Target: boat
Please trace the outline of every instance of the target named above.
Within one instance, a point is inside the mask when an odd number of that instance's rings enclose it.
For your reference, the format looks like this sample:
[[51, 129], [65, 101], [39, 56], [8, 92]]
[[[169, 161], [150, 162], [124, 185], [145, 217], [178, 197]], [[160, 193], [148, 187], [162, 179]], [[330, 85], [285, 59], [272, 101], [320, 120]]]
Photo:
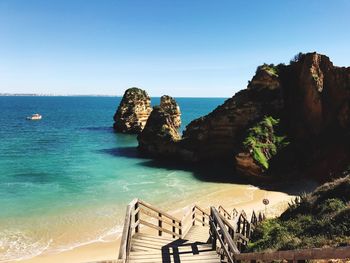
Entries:
[[42, 118], [42, 116], [41, 115], [36, 113], [37, 114], [32, 114], [32, 116], [29, 116], [25, 119], [30, 120], [41, 120]]

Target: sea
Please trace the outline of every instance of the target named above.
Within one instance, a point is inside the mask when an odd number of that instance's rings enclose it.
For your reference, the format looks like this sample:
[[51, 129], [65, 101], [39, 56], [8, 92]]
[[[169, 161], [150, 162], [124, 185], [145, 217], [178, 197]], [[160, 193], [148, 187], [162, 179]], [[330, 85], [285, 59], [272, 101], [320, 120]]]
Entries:
[[[184, 169], [174, 165], [168, 166], [156, 165], [152, 160], [143, 158], [137, 152], [137, 139], [135, 135], [120, 134], [113, 131], [113, 116], [121, 98], [117, 97], [63, 96], [59, 97], [49, 96], [2, 96], [0, 100], [0, 262], [31, 258], [44, 253], [56, 253], [94, 242], [106, 242], [114, 240], [120, 236], [126, 205], [136, 197], [153, 204], [168, 208], [173, 204], [180, 203], [191, 196], [199, 195], [208, 189], [221, 187], [219, 184], [198, 178], [190, 169]], [[224, 102], [225, 98], [176, 98], [182, 113], [181, 132], [191, 120], [207, 114]], [[27, 121], [26, 117], [38, 112], [44, 117], [39, 121]], [[160, 98], [152, 98], [152, 105], [158, 105]]]

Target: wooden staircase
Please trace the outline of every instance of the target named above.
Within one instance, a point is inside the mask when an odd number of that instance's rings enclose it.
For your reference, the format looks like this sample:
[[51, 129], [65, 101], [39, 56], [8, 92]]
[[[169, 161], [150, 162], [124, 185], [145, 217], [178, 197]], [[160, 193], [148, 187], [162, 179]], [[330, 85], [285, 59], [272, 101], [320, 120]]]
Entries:
[[[233, 217], [240, 221], [239, 225], [243, 224], [242, 233], [237, 233], [233, 228], [229, 231], [232, 238], [236, 236], [236, 242], [233, 249], [229, 249], [223, 250], [222, 247], [228, 246], [226, 239], [220, 238], [221, 232], [213, 233], [213, 221], [210, 214], [203, 209], [195, 205], [180, 219], [177, 218], [141, 200], [135, 199], [128, 205], [125, 220], [119, 256], [118, 263], [147, 263], [151, 262], [158, 263], [178, 263], [185, 262], [192, 263], [196, 262], [209, 263], [216, 263], [227, 262], [224, 253], [231, 250], [238, 251], [237, 244], [241, 247], [246, 243], [247, 237], [244, 237], [244, 233], [248, 236], [248, 232], [252, 230], [252, 226], [248, 229], [235, 210], [231, 213], [227, 212], [224, 208], [219, 207], [219, 212], [214, 216], [222, 218], [226, 222], [226, 226], [230, 226], [229, 222]], [[217, 242], [222, 242], [222, 244], [218, 246]]]
[[180, 219], [173, 216], [143, 201], [135, 199], [128, 205], [124, 225], [119, 254], [117, 261], [103, 261], [107, 263], [113, 262], [122, 263], [196, 263], [230, 263], [244, 261], [252, 262], [281, 260], [305, 262], [305, 260], [320, 259], [343, 259], [350, 258], [350, 247], [291, 250], [285, 251], [268, 252], [244, 253], [252, 233], [259, 222], [265, 219], [264, 214], [252, 212], [250, 220], [244, 211], [239, 212], [233, 209], [230, 213], [221, 206], [210, 208], [210, 213], [195, 205]]

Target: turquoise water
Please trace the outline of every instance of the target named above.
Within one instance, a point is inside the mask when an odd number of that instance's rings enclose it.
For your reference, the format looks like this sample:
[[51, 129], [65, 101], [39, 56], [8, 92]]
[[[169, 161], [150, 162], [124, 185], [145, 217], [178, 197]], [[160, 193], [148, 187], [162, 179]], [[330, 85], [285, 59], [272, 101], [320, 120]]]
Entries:
[[[31, 257], [44, 252], [59, 251], [97, 240], [111, 240], [119, 234], [126, 204], [136, 196], [152, 203], [166, 205], [169, 198], [180, 201], [188, 195], [201, 191], [210, 185], [195, 178], [190, 171], [156, 167], [149, 165], [150, 160], [139, 158], [135, 148], [137, 144], [136, 135], [115, 134], [112, 129], [112, 118], [120, 99], [116, 97], [0, 97], [0, 254], [0, 262], [14, 259]], [[218, 98], [178, 98], [178, 102], [182, 112], [182, 129], [193, 119], [208, 113], [225, 100]], [[44, 116], [41, 121], [26, 121], [25, 117], [38, 112]], [[151, 103], [158, 104], [160, 98], [155, 98]]]

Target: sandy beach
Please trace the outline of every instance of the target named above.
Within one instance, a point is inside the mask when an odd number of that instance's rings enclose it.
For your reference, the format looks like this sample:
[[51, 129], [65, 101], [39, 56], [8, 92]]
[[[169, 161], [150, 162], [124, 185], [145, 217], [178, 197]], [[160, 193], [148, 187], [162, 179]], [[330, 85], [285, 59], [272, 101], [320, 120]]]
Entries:
[[[204, 192], [201, 196], [194, 196], [190, 199], [184, 200], [174, 205], [169, 204], [168, 212], [180, 218], [192, 204], [196, 204], [208, 211], [210, 206], [217, 206], [220, 204], [229, 211], [235, 208], [238, 210], [244, 209], [248, 213], [252, 211], [253, 209], [257, 211], [261, 210], [265, 211], [265, 207], [261, 201], [265, 198], [269, 199], [270, 203], [266, 210], [268, 217], [276, 216], [285, 210], [293, 196], [281, 192], [261, 190], [253, 186], [223, 184], [220, 188], [220, 190]], [[119, 239], [108, 242], [97, 242], [86, 245], [83, 245], [70, 250], [54, 254], [45, 253], [27, 260], [24, 260], [20, 262], [35, 263], [57, 263], [68, 262], [72, 263], [108, 260], [116, 259], [119, 249], [120, 237]]]

